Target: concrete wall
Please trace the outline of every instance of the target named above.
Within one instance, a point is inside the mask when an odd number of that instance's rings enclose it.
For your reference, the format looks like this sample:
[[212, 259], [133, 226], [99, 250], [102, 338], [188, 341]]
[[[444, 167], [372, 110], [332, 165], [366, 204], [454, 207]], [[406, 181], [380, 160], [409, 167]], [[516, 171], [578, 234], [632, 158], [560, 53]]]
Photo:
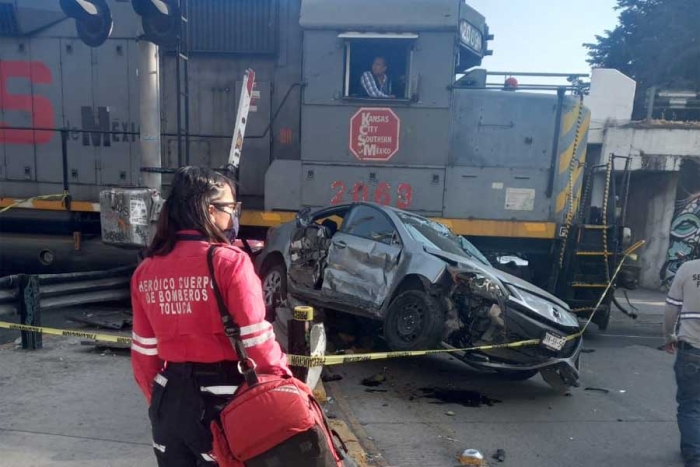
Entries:
[[[666, 171], [679, 171], [682, 157], [693, 157], [700, 158], [700, 124], [682, 126], [655, 124], [647, 125], [640, 123], [631, 126], [607, 128], [604, 140], [601, 163], [606, 164], [611, 154], [632, 157], [631, 170]], [[625, 161], [617, 159], [615, 163], [617, 170], [623, 170]]]
[[647, 243], [639, 252], [639, 259], [636, 265], [641, 267], [640, 287], [654, 289], [659, 287], [661, 283], [659, 274], [667, 257], [670, 233], [670, 227], [674, 212], [678, 177], [678, 173], [646, 173], [638, 172], [633, 175], [631, 180], [627, 220], [627, 225], [632, 229], [633, 241], [644, 239]]
[[[648, 288], [658, 288], [661, 284], [660, 274], [669, 253], [670, 232], [676, 205], [679, 175], [683, 160], [693, 160], [700, 163], [700, 123], [653, 122], [639, 122], [617, 127], [606, 128], [598, 164], [606, 164], [612, 155], [631, 157], [630, 168], [633, 172], [628, 203], [627, 225], [631, 228], [635, 240], [643, 239], [648, 242], [639, 253], [640, 258], [637, 265], [641, 267], [640, 286]], [[605, 179], [604, 169], [600, 169], [593, 177], [592, 206], [601, 206]], [[625, 166], [625, 159], [615, 159], [615, 170], [622, 171]]]
[[591, 111], [592, 117], [588, 139], [590, 143], [599, 144], [603, 142], [605, 128], [613, 124], [621, 125], [630, 122], [633, 109], [636, 86], [635, 81], [618, 71], [613, 69], [594, 68], [591, 75], [591, 87], [589, 95], [585, 97], [584, 103]]

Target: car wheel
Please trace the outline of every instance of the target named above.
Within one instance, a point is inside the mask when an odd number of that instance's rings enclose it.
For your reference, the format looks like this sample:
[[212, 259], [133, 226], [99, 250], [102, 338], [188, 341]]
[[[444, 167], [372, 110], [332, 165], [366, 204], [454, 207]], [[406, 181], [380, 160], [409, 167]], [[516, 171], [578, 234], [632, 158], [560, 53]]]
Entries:
[[390, 348], [395, 351], [424, 350], [435, 350], [441, 340], [444, 327], [445, 317], [444, 309], [438, 300], [421, 290], [408, 290], [395, 297], [389, 307], [384, 323], [384, 336]]
[[266, 307], [269, 311], [276, 307], [275, 298], [276, 296], [285, 299], [287, 294], [287, 273], [285, 265], [279, 262], [275, 262], [269, 267], [265, 269], [262, 280], [263, 295]]

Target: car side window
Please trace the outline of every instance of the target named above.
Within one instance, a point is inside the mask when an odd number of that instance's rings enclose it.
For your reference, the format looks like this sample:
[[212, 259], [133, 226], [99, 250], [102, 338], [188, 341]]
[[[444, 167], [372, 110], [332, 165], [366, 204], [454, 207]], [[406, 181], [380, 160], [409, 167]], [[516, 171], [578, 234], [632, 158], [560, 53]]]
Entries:
[[342, 225], [341, 232], [384, 243], [389, 245], [397, 243], [398, 236], [394, 226], [388, 217], [378, 210], [369, 206], [359, 205], [352, 210], [349, 216]]

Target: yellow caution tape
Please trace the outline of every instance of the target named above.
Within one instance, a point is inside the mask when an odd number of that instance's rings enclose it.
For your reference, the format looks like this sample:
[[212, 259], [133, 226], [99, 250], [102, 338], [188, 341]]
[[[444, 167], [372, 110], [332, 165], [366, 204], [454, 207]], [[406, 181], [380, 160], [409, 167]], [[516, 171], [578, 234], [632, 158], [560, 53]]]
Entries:
[[502, 348], [512, 348], [536, 345], [541, 344], [541, 339], [531, 339], [515, 342], [463, 348], [456, 348], [416, 351], [406, 351], [380, 352], [360, 354], [328, 355], [315, 357], [295, 355], [287, 355], [288, 362], [291, 366], [308, 368], [320, 366], [326, 366], [377, 360], [422, 356], [460, 352], [468, 352], [480, 350], [490, 350]]
[[106, 342], [131, 345], [132, 339], [128, 337], [107, 334], [103, 334], [88, 332], [73, 330], [68, 330], [18, 324], [0, 321], [0, 328], [13, 330], [33, 332], [66, 337], [77, 337], [90, 339], [101, 342]]
[[[541, 339], [530, 339], [515, 342], [460, 348], [412, 351], [376, 352], [372, 353], [317, 356], [287, 355], [288, 362], [291, 366], [308, 368], [378, 360], [454, 353], [459, 352], [468, 352], [541, 345]], [[129, 345], [133, 342], [131, 338], [107, 334], [68, 330], [17, 324], [0, 321], [0, 328], [41, 333], [66, 337], [78, 337], [90, 339], [100, 342], [107, 342]], [[630, 254], [645, 244], [645, 240], [640, 240], [625, 251], [619, 264], [589, 318], [579, 332], [565, 337], [568, 342], [578, 338], [583, 335], [613, 284], [622, 267], [625, 260]]]

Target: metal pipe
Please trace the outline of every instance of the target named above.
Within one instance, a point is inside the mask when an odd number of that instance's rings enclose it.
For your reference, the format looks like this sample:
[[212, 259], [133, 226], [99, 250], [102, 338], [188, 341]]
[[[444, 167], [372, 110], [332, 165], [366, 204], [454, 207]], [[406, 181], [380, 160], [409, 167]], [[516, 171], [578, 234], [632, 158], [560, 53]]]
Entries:
[[627, 210], [631, 180], [631, 172], [630, 168], [631, 164], [631, 158], [627, 156], [624, 171], [624, 196], [622, 202], [622, 208], [620, 224], [621, 227], [625, 227], [626, 224]]
[[[5, 130], [43, 131], [47, 131], [60, 132], [64, 130], [68, 131], [70, 133], [100, 133], [106, 135], [118, 135], [141, 136], [141, 132], [102, 130], [98, 131], [92, 130], [84, 130], [75, 128], [71, 129], [42, 127], [20, 126], [0, 125], [0, 129]], [[220, 135], [201, 133], [192, 133], [188, 136], [192, 137], [214, 139], [231, 139], [231, 135]], [[159, 136], [176, 137], [178, 133], [161, 132]], [[266, 132], [261, 135], [255, 135], [245, 138], [262, 138], [266, 136]]]
[[67, 152], [68, 130], [62, 129], [60, 133], [61, 135], [62, 164], [63, 188], [64, 192], [69, 192], [68, 171], [68, 159]]
[[648, 91], [647, 100], [647, 108], [646, 121], [648, 122], [652, 120], [655, 98], [656, 98], [657, 88], [656, 86], [652, 86]]
[[487, 71], [487, 75], [500, 76], [520, 76], [543, 77], [576, 77], [574, 78], [588, 77], [591, 75], [583, 73], [549, 73], [527, 72], [511, 72], [491, 71]]
[[134, 266], [125, 266], [123, 267], [100, 271], [92, 271], [71, 273], [53, 274], [46, 274], [38, 275], [39, 281], [41, 285], [46, 285], [70, 282], [76, 282], [90, 280], [96, 280], [115, 277], [126, 276], [130, 276], [134, 270]]
[[14, 303], [10, 304], [9, 303], [7, 304], [0, 304], [0, 316], [13, 316], [18, 314], [18, 312], [15, 304]]
[[[138, 43], [139, 49], [139, 69], [140, 112], [141, 130], [140, 141], [141, 165], [147, 167], [162, 167], [161, 152], [161, 137], [159, 71], [158, 47], [150, 41], [140, 39]], [[162, 178], [161, 174], [152, 172], [141, 172], [142, 185], [157, 190], [161, 190]]]
[[129, 289], [130, 277], [124, 276], [125, 277], [109, 278], [89, 281], [85, 281], [66, 283], [61, 283], [49, 285], [42, 285], [40, 291], [42, 300], [45, 298], [70, 295], [77, 295], [92, 292], [116, 289]]
[[67, 296], [54, 297], [40, 300], [42, 311], [59, 308], [95, 303], [117, 301], [128, 299], [130, 296], [130, 291], [127, 289], [116, 289], [112, 290], [96, 291], [81, 294], [75, 294]]
[[60, 133], [61, 137], [62, 168], [63, 188], [64, 196], [64, 203], [67, 210], [70, 210], [71, 206], [71, 198], [69, 192], [68, 165], [68, 151], [67, 146], [69, 135], [68, 131], [66, 129], [62, 129]]
[[11, 289], [7, 290], [0, 290], [0, 303], [12, 302], [13, 304], [17, 297], [17, 290], [15, 289]]
[[176, 94], [177, 98], [176, 103], [176, 114], [177, 136], [177, 153], [178, 167], [183, 167], [182, 134], [182, 101], [180, 69], [181, 67], [181, 55], [180, 51], [181, 47], [181, 37], [177, 37], [177, 43], [175, 59], [175, 66]]
[[189, 131], [190, 127], [189, 84], [189, 56], [190, 48], [189, 25], [189, 0], [181, 0], [181, 16], [185, 18], [184, 23], [184, 34], [185, 38], [184, 42], [185, 54], [184, 52], [185, 57], [183, 73], [184, 87], [184, 107], [185, 129], [185, 161], [186, 165], [190, 166], [190, 138]]
[[[562, 88], [568, 91], [573, 91], [578, 88], [574, 86], [570, 85], [560, 86], [562, 85], [530, 84], [521, 84], [511, 92], [524, 91], [556, 91]], [[486, 83], [485, 89], [503, 90], [503, 83]]]
[[0, 289], [11, 288], [15, 288], [18, 286], [19, 282], [19, 275], [9, 275], [11, 276], [7, 276], [0, 278]]
[[565, 91], [562, 87], [557, 90], [557, 105], [555, 121], [555, 128], [552, 146], [550, 166], [550, 175], [548, 181], [546, 192], [546, 197], [551, 198], [554, 187], [554, 182], [556, 175], [556, 168], [558, 156], [558, 149], [561, 130], [563, 107]]

